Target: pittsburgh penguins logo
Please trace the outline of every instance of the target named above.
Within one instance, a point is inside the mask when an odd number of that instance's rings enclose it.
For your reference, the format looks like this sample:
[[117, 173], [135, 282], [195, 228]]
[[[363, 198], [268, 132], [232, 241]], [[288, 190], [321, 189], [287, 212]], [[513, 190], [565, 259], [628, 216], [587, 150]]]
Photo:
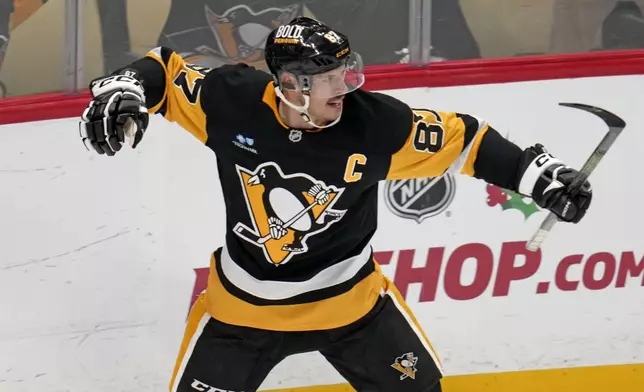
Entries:
[[[263, 55], [265, 41], [272, 30], [287, 23], [295, 17], [303, 15], [303, 8], [297, 4], [282, 8], [270, 8], [262, 9], [256, 12], [246, 5], [241, 4], [232, 7], [220, 15], [214, 12], [207, 6], [205, 7], [206, 19], [214, 37], [214, 41], [204, 42], [191, 54], [183, 53], [183, 57], [188, 61], [213, 68], [226, 64], [243, 62], [260, 69], [267, 70]], [[197, 35], [202, 33], [202, 28], [195, 28], [177, 34]], [[197, 40], [202, 40], [204, 36], [198, 35]]]
[[295, 255], [307, 252], [307, 238], [325, 230], [332, 224], [342, 218], [345, 212], [333, 209], [333, 205], [337, 202], [344, 190], [315, 179], [306, 174], [300, 173], [285, 175], [277, 164], [271, 162], [260, 165], [253, 171], [237, 166], [237, 170], [253, 227], [251, 228], [239, 222], [235, 225], [234, 232], [243, 239], [263, 249], [268, 262], [278, 265], [286, 263]]
[[407, 378], [415, 379], [415, 377], [417, 370], [416, 366], [418, 362], [418, 358], [411, 352], [410, 352], [396, 358], [394, 362], [391, 366], [395, 369], [402, 373], [399, 380], [403, 380]]

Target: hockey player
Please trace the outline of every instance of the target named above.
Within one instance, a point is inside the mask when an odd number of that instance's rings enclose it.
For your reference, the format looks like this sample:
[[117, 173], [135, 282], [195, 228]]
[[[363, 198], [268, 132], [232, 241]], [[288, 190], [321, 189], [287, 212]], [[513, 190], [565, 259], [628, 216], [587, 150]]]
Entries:
[[90, 86], [94, 98], [82, 115], [81, 137], [88, 149], [111, 156], [120, 151], [130, 133], [134, 149], [143, 139], [151, 112], [183, 127], [216, 153], [226, 210], [226, 243], [212, 253], [207, 291], [201, 294], [191, 310], [170, 384], [170, 391], [255, 391], [275, 365], [289, 355], [318, 350], [357, 391], [441, 391], [442, 366], [423, 331], [392, 282], [384, 276], [372, 254], [370, 241], [376, 229], [378, 184], [382, 180], [438, 176], [448, 171], [472, 176], [528, 196], [567, 222], [580, 222], [592, 200], [589, 183], [573, 196], [567, 188], [577, 172], [549, 154], [539, 145], [522, 150], [483, 121], [466, 114], [412, 108], [388, 95], [361, 90], [364, 78], [359, 56], [351, 50], [347, 37], [314, 20], [301, 17], [274, 30], [266, 40], [265, 57], [272, 75], [242, 64], [207, 69], [186, 63], [179, 55], [163, 46], [113, 74], [93, 81]]

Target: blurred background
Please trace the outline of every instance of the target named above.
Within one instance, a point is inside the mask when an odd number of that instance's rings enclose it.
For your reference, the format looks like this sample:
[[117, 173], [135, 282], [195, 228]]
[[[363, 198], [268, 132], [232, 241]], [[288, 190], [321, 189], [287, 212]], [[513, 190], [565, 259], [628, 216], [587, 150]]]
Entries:
[[55, 92], [73, 93], [85, 89], [92, 78], [108, 73], [144, 54], [150, 49], [159, 45], [169, 46], [193, 62], [208, 66], [242, 61], [264, 69], [262, 46], [271, 29], [301, 15], [314, 17], [350, 36], [354, 49], [362, 55], [366, 65], [403, 64], [414, 66], [431, 62], [644, 48], [644, 0], [289, 0], [0, 0], [0, 98]]

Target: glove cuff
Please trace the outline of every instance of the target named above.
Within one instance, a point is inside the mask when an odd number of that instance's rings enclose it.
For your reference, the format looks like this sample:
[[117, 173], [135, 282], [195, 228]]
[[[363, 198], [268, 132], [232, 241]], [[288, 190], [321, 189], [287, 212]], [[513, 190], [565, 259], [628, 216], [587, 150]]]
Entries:
[[142, 84], [136, 79], [127, 75], [114, 75], [112, 76], [104, 77], [93, 80], [90, 84], [90, 89], [93, 97], [97, 97], [103, 94], [118, 91], [129, 92], [135, 94], [143, 102], [145, 102], [145, 95]]
[[564, 165], [563, 162], [553, 156], [550, 153], [544, 152], [534, 158], [523, 172], [518, 187], [518, 193], [528, 196], [532, 196], [536, 184], [540, 177], [547, 169], [553, 165]]

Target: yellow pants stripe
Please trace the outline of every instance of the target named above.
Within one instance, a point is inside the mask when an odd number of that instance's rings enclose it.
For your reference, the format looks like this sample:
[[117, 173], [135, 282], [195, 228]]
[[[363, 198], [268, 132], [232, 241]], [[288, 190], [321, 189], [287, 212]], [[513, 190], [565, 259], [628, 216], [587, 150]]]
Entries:
[[385, 277], [387, 286], [386, 293], [391, 296], [399, 310], [403, 312], [407, 320], [411, 322], [413, 328], [420, 333], [420, 338], [424, 340], [428, 349], [429, 353], [434, 360], [441, 374], [444, 374], [443, 366], [438, 355], [420, 324], [415, 317], [413, 313], [406, 303], [403, 297], [395, 286], [392, 281]]
[[202, 293], [194, 304], [191, 310], [187, 321], [184, 336], [180, 348], [179, 353], [176, 360], [169, 387], [171, 392], [176, 392], [182, 375], [183, 375], [185, 368], [196, 343], [200, 336], [206, 324], [211, 317], [206, 311], [204, 303], [204, 293]]

